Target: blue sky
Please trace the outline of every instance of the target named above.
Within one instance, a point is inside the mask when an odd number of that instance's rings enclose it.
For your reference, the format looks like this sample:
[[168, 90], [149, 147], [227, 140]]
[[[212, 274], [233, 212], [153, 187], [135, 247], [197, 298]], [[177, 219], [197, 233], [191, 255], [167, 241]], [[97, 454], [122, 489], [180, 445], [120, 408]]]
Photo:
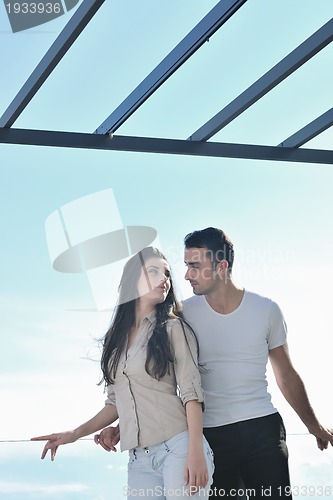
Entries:
[[[105, 398], [99, 379], [97, 339], [103, 335], [111, 314], [100, 310], [88, 274], [60, 273], [52, 268], [44, 225], [50, 214], [72, 202], [112, 192], [124, 226], [149, 226], [157, 230], [159, 244], [169, 257], [181, 297], [192, 295], [183, 278], [182, 238], [191, 230], [213, 225], [224, 229], [236, 246], [235, 278], [238, 284], [273, 298], [282, 306], [289, 328], [289, 343], [294, 364], [304, 378], [312, 404], [323, 424], [332, 427], [330, 393], [332, 338], [330, 289], [333, 276], [332, 255], [333, 171], [332, 166], [225, 159], [0, 145], [1, 197], [1, 317], [0, 356], [1, 441], [29, 439], [33, 435], [63, 430], [79, 424], [101, 409]], [[211, 0], [179, 0], [135, 2], [107, 0], [17, 121], [14, 127], [92, 132], [182, 38], [217, 3]], [[332, 0], [249, 0], [234, 17], [199, 50], [117, 133], [124, 135], [185, 138], [332, 17]], [[0, 443], [0, 499], [122, 500], [126, 478], [126, 453], [107, 454], [88, 440], [60, 449], [55, 463], [40, 460], [41, 444], [28, 442]], [[333, 82], [332, 49], [330, 45], [288, 79], [213, 138], [220, 141], [275, 145], [330, 108]], [[13, 34], [1, 3], [0, 14], [1, 111], [5, 110], [73, 13], [69, 13], [41, 27]], [[333, 496], [332, 470], [333, 449], [323, 453], [316, 449], [315, 441], [280, 396], [272, 381], [272, 397], [284, 417], [288, 435], [293, 486], [303, 488], [302, 498]], [[332, 148], [332, 129], [306, 145], [315, 148]], [[77, 223], [92, 231], [96, 220], [87, 214]]]

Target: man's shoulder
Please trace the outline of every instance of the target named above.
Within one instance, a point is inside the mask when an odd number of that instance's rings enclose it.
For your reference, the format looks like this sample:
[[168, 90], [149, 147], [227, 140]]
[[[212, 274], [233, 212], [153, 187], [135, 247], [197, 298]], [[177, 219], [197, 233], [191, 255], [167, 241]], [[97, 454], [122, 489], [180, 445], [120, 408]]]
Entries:
[[205, 300], [204, 296], [197, 296], [195, 295], [191, 297], [184, 300], [183, 299], [182, 305], [183, 313], [186, 319], [188, 319], [188, 317], [193, 317], [193, 315], [199, 315], [203, 308], [206, 308], [205, 304]]
[[245, 290], [245, 293], [247, 300], [255, 301], [265, 303], [271, 303], [272, 301], [272, 299], [271, 298], [255, 292], [247, 290]]
[[258, 307], [266, 308], [270, 310], [273, 308], [274, 309], [280, 309], [279, 305], [271, 298], [260, 294], [255, 292], [245, 290], [245, 294], [247, 303], [252, 307], [255, 305]]
[[183, 308], [189, 308], [193, 306], [197, 306], [198, 304], [203, 303], [204, 298], [205, 297], [201, 296], [194, 295], [182, 301]]

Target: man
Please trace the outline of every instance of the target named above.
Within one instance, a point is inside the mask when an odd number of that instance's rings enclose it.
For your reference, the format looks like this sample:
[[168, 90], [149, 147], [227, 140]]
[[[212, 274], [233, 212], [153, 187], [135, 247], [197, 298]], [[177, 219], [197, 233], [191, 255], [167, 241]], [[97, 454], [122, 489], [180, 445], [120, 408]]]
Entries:
[[[269, 358], [278, 385], [284, 396], [311, 433], [316, 437], [318, 447], [322, 450], [333, 444], [333, 433], [321, 426], [309, 402], [303, 382], [293, 366], [288, 351], [285, 322], [277, 304], [269, 299], [236, 287], [232, 278], [234, 251], [232, 243], [221, 229], [207, 228], [188, 234], [185, 238], [185, 262], [187, 269], [185, 277], [192, 285], [194, 296], [184, 301], [184, 315], [198, 337], [200, 363], [202, 367], [202, 384], [205, 395], [204, 432], [213, 450], [215, 458], [214, 482], [212, 488], [213, 497], [226, 496], [237, 497], [241, 487], [251, 496], [279, 499], [291, 496], [285, 429], [281, 417], [272, 404], [270, 396], [267, 391], [266, 366]], [[111, 440], [113, 430], [104, 430], [96, 440], [106, 449], [115, 449]]]

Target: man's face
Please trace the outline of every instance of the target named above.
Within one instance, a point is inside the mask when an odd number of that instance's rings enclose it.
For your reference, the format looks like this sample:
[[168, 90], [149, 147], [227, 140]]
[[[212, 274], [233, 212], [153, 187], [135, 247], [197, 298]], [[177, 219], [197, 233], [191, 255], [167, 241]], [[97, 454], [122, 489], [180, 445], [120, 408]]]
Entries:
[[215, 290], [218, 284], [218, 280], [210, 254], [207, 248], [190, 248], [185, 250], [185, 255], [184, 260], [187, 267], [187, 271], [184, 278], [189, 281], [195, 295], [205, 295]]

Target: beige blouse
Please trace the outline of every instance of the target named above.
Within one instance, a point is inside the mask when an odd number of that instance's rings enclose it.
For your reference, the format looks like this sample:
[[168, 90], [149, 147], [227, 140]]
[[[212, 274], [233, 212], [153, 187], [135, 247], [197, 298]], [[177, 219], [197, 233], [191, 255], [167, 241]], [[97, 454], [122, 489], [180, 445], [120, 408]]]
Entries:
[[155, 319], [155, 311], [144, 319], [134, 342], [128, 350], [121, 356], [114, 384], [107, 386], [108, 398], [105, 404], [114, 404], [117, 408], [119, 418], [121, 451], [139, 447], [144, 447], [162, 442], [187, 429], [187, 422], [185, 410], [185, 403], [190, 400], [204, 401], [199, 372], [197, 366], [197, 350], [195, 338], [189, 328], [185, 324], [183, 329], [179, 320], [173, 319], [168, 321], [167, 330], [174, 359], [174, 363], [170, 363], [170, 372], [158, 381], [144, 370], [147, 352], [147, 343], [152, 333]]

